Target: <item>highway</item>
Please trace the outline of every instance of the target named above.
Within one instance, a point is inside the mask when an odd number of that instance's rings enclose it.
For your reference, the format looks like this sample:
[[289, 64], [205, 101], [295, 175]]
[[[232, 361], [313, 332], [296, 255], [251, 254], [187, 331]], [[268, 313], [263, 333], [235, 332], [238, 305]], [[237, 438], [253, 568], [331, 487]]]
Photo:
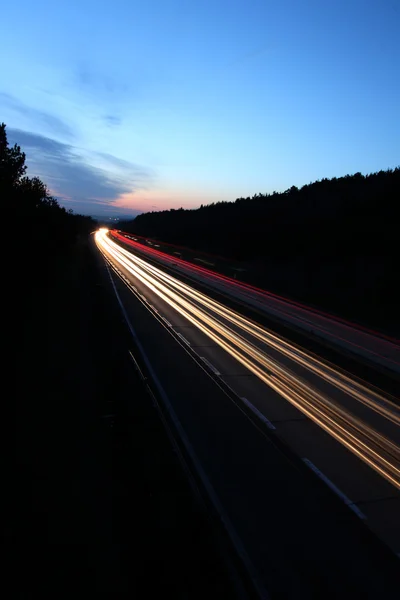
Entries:
[[[114, 286], [139, 339], [205, 471], [267, 589], [277, 597], [317, 597], [324, 590], [323, 597], [377, 596], [381, 586], [393, 576], [391, 561], [400, 550], [399, 516], [400, 512], [400, 410], [395, 398], [366, 384], [228, 307], [188, 283], [179, 274], [171, 276], [163, 267], [163, 261], [171, 261], [171, 257], [159, 256], [159, 266], [144, 258], [143, 249], [132, 247], [132, 252], [117, 243], [103, 230], [96, 234], [96, 243], [119, 274], [113, 276]], [[390, 370], [396, 370], [396, 343], [390, 339], [372, 347], [368, 360], [384, 361]], [[260, 292], [240, 289], [241, 301], [252, 302]], [[330, 334], [326, 316], [317, 314], [317, 321]], [[341, 331], [339, 337], [350, 345], [357, 342]], [[228, 286], [230, 282], [217, 280], [218, 285]], [[205, 278], [201, 268], [196, 276]], [[325, 593], [329, 584], [332, 595]]]
[[[162, 265], [172, 269], [179, 277], [183, 275], [194, 283], [200, 282], [210, 290], [215, 291], [253, 308], [258, 312], [288, 325], [350, 354], [364, 359], [374, 366], [378, 365], [387, 372], [396, 375], [400, 378], [400, 341], [381, 334], [378, 336], [375, 332], [337, 317], [330, 315], [318, 310], [287, 299], [214, 272], [197, 264], [192, 264], [176, 256], [171, 256], [167, 253], [156, 249], [153, 243], [143, 238], [137, 238], [114, 230], [110, 233], [115, 239], [129, 244], [137, 252], [144, 253], [147, 258], [158, 261]], [[166, 245], [165, 250], [169, 249]]]

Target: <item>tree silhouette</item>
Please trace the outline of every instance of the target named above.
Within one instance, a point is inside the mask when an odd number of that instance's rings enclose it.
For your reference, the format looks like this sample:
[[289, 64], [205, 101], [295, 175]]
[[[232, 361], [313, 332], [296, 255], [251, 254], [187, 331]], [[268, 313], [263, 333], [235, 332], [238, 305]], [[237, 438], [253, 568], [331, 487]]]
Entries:
[[399, 244], [397, 240], [399, 223], [397, 206], [400, 195], [400, 167], [365, 175], [358, 173], [338, 178], [320, 180], [298, 188], [294, 185], [282, 193], [260, 194], [230, 202], [219, 202], [189, 210], [173, 210], [141, 214], [132, 221], [119, 224], [121, 230], [224, 257], [245, 267], [242, 279], [280, 293], [365, 321], [372, 321], [387, 328], [386, 319], [391, 327], [396, 303], [400, 302], [400, 287], [398, 279]]
[[32, 276], [34, 281], [40, 278], [39, 273], [45, 274], [50, 272], [50, 268], [54, 261], [73, 244], [78, 235], [87, 233], [94, 229], [95, 224], [92, 218], [76, 215], [60, 206], [56, 199], [52, 197], [45, 183], [37, 177], [30, 178], [26, 174], [27, 167], [25, 154], [17, 144], [11, 147], [8, 142], [6, 128], [4, 122], [0, 126], [0, 196], [3, 212], [12, 231], [12, 238], [18, 242], [18, 247], [21, 251], [25, 251], [32, 261], [37, 260], [41, 267], [36, 273], [26, 272], [25, 277]]
[[25, 155], [20, 148], [16, 143], [11, 149], [8, 145], [6, 130], [6, 125], [3, 123], [0, 124], [0, 186], [12, 186], [17, 184], [26, 171], [25, 160]]

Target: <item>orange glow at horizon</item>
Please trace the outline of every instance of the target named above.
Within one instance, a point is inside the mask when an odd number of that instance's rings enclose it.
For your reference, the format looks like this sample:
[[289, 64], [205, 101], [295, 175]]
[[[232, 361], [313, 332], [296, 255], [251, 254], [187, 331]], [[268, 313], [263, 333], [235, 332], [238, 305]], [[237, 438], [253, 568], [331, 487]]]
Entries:
[[160, 190], [143, 190], [136, 192], [130, 192], [121, 194], [113, 204], [114, 207], [146, 212], [185, 208], [189, 209], [197, 208], [202, 204], [208, 204], [214, 201], [220, 200], [222, 198], [202, 195], [192, 191], [185, 192], [181, 190]]

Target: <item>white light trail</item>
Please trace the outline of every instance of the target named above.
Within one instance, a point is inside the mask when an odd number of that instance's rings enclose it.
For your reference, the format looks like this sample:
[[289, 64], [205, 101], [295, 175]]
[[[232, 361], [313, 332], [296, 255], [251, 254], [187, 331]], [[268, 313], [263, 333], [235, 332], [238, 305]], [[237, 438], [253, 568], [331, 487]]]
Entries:
[[254, 374], [262, 381], [288, 401], [398, 488], [400, 488], [400, 448], [396, 443], [316, 388], [285, 365], [267, 354], [271, 349], [323, 380], [398, 427], [400, 423], [400, 408], [385, 397], [315, 357], [294, 346], [287, 341], [233, 311], [126, 250], [108, 238], [105, 231], [99, 231], [96, 235], [97, 244], [110, 259], [124, 268]]

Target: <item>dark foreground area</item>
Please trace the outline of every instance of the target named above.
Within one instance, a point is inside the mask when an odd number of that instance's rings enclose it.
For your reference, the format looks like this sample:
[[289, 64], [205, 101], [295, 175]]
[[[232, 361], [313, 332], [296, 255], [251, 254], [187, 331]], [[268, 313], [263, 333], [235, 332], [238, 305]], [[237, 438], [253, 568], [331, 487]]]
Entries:
[[71, 255], [62, 260], [50, 286], [41, 285], [36, 293], [25, 296], [12, 344], [15, 372], [7, 401], [12, 405], [12, 427], [5, 427], [8, 450], [5, 465], [4, 519], [6, 559], [3, 568], [10, 578], [14, 596], [47, 593], [58, 595], [67, 590], [98, 594], [134, 594], [141, 598], [153, 597], [158, 593], [176, 598], [235, 597], [226, 565], [217, 551], [213, 528], [194, 496], [156, 410], [129, 358], [129, 339], [101, 260], [91, 243], [80, 241]]

